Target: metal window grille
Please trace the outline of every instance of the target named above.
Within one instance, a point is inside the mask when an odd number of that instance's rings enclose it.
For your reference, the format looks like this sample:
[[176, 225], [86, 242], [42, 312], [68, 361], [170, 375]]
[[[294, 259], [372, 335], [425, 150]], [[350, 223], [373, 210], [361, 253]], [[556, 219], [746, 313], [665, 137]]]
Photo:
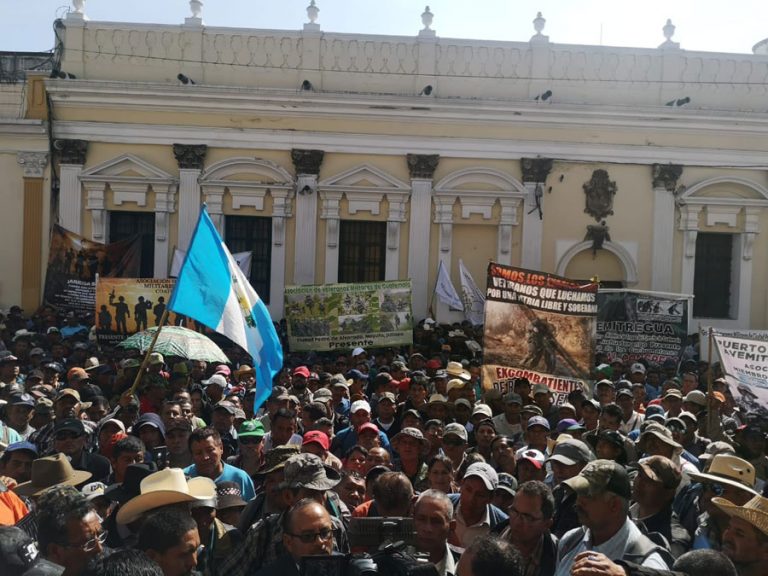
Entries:
[[340, 225], [339, 258], [339, 282], [344, 283], [384, 281], [385, 277], [386, 222], [357, 221], [341, 220]]
[[696, 242], [696, 252], [694, 278], [694, 297], [693, 316], [704, 318], [731, 318], [732, 255], [733, 251], [733, 234], [707, 233], [698, 232]]
[[155, 215], [151, 212], [111, 211], [109, 217], [109, 241], [114, 242], [130, 238], [137, 234], [141, 235], [141, 253], [140, 278], [154, 278], [154, 251]]
[[272, 219], [268, 217], [234, 216], [225, 216], [225, 242], [231, 253], [252, 251], [251, 271], [249, 281], [259, 296], [266, 304], [270, 302], [272, 224]]

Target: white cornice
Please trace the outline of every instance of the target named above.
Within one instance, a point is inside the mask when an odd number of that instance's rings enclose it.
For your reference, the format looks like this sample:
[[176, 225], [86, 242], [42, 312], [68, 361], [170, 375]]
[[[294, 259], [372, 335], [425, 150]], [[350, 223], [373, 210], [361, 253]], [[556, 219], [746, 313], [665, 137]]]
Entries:
[[47, 89], [55, 106], [74, 108], [150, 111], [168, 111], [199, 114], [212, 113], [277, 115], [296, 118], [337, 118], [341, 116], [367, 120], [386, 120], [444, 124], [467, 122], [514, 126], [636, 128], [680, 134], [699, 134], [713, 130], [744, 134], [768, 134], [768, 114], [763, 112], [672, 108], [664, 106], [634, 106], [562, 104], [542, 105], [525, 101], [503, 101], [488, 99], [447, 99], [349, 93], [307, 93], [294, 90], [262, 89], [227, 86], [181, 86], [169, 84], [105, 81], [47, 80]]
[[0, 122], [0, 135], [23, 136], [38, 136], [45, 137], [47, 133], [45, 121], [40, 120], [18, 119], [2, 119]]
[[588, 142], [567, 142], [497, 139], [448, 138], [402, 135], [397, 136], [335, 133], [180, 126], [61, 121], [54, 123], [54, 138], [80, 139], [97, 142], [148, 145], [197, 144], [204, 143], [211, 147], [247, 149], [287, 150], [293, 148], [321, 149], [328, 153], [368, 154], [372, 155], [439, 154], [444, 157], [488, 159], [516, 159], [540, 156], [565, 161], [639, 164], [670, 163], [692, 166], [707, 166], [768, 169], [768, 156], [765, 152], [727, 149], [704, 149], [647, 145], [623, 145]]

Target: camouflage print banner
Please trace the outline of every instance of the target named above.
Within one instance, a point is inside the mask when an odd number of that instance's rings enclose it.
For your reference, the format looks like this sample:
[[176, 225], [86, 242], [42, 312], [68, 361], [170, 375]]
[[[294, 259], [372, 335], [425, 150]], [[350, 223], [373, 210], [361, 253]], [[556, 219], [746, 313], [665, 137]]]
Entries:
[[393, 281], [388, 282], [307, 286], [288, 286], [285, 291], [285, 314], [287, 323], [290, 351], [323, 351], [341, 349], [409, 345], [413, 342], [413, 320], [411, 308], [411, 281]]

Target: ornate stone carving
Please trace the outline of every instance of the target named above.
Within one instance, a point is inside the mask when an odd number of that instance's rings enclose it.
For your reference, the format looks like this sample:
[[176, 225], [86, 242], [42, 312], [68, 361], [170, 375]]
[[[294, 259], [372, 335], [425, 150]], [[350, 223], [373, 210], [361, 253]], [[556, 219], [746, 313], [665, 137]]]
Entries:
[[407, 160], [410, 177], [412, 179], [432, 179], [439, 161], [439, 154], [429, 155], [407, 154]]
[[670, 192], [674, 192], [677, 187], [677, 182], [682, 173], [683, 167], [682, 165], [670, 164], [652, 164], [653, 188], [664, 188]]
[[207, 145], [202, 144], [198, 145], [173, 144], [173, 152], [180, 169], [195, 169], [202, 170], [205, 157], [207, 153]]
[[42, 178], [48, 162], [48, 154], [45, 152], [17, 152], [17, 162], [23, 167], [23, 174], [25, 178]]
[[608, 227], [605, 220], [596, 225], [587, 225], [587, 233], [584, 239], [586, 241], [592, 241], [592, 248], [593, 256], [596, 256], [597, 250], [602, 249], [605, 242], [610, 242], [611, 240]]
[[523, 177], [523, 182], [529, 182], [544, 183], [552, 168], [553, 160], [548, 158], [521, 158], [521, 165]]
[[324, 157], [324, 150], [313, 150], [291, 149], [291, 157], [297, 174], [319, 175], [320, 167]]
[[54, 144], [54, 148], [59, 151], [60, 162], [61, 164], [84, 165], [85, 163], [88, 145], [88, 141], [82, 140], [55, 140]]
[[607, 216], [614, 214], [613, 207], [613, 198], [618, 190], [615, 181], [611, 181], [606, 170], [599, 169], [592, 172], [592, 177], [589, 182], [585, 183], [583, 187], [586, 197], [586, 205], [584, 212], [589, 214], [599, 222]]

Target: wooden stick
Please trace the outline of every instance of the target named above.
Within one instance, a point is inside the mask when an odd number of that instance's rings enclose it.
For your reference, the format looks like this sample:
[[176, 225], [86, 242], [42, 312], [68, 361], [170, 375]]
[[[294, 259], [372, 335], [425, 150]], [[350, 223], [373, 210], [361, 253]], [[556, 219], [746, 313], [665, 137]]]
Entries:
[[145, 353], [145, 355], [139, 370], [133, 384], [127, 393], [132, 396], [135, 392], [143, 377], [149, 361], [149, 358], [153, 350], [162, 328], [166, 323], [169, 313], [168, 307], [166, 307], [158, 325], [149, 347]]
[[708, 361], [709, 363], [707, 373], [708, 377], [707, 379], [708, 393], [707, 404], [708, 408], [707, 417], [707, 429], [708, 437], [711, 438], [715, 430], [715, 418], [718, 417], [716, 410], [713, 409], [713, 404], [712, 400], [713, 396], [713, 372], [712, 368], [713, 362], [713, 329], [710, 325], [708, 339]]

